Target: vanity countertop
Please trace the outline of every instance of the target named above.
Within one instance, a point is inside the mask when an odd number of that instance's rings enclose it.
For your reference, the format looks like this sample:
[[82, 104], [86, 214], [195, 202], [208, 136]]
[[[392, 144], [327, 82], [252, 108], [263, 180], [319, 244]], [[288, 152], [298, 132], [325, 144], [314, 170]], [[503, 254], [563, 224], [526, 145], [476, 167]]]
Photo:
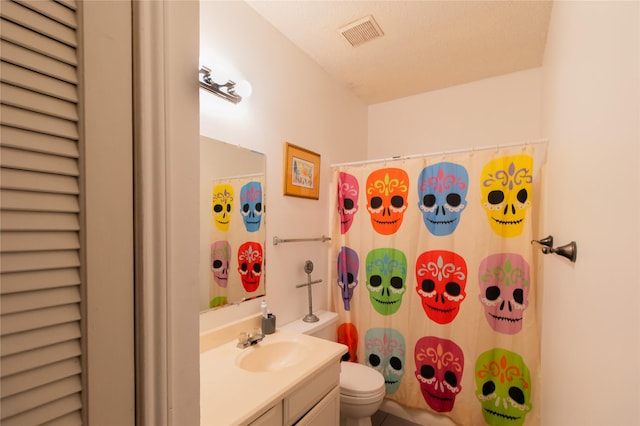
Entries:
[[278, 329], [275, 334], [267, 335], [258, 345], [285, 340], [291, 340], [303, 343], [311, 349], [302, 362], [273, 371], [250, 372], [239, 367], [237, 360], [244, 352], [256, 349], [252, 347], [244, 349], [237, 348], [237, 340], [232, 341], [206, 351], [200, 354], [200, 409], [201, 425], [238, 425], [245, 424], [252, 420], [262, 411], [285, 397], [292, 388], [312, 375], [317, 370], [333, 362], [339, 362], [342, 355], [347, 352], [347, 347], [341, 344], [306, 335]]

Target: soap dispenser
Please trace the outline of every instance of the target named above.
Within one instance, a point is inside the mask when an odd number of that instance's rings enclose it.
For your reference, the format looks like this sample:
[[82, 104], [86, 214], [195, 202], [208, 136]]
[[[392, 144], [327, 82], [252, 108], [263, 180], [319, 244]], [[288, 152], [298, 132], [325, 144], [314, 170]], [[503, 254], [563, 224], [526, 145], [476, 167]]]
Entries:
[[262, 319], [261, 318], [262, 324], [262, 332], [264, 335], [271, 334], [275, 332], [276, 324], [276, 316], [268, 312], [267, 302], [264, 298], [261, 303]]

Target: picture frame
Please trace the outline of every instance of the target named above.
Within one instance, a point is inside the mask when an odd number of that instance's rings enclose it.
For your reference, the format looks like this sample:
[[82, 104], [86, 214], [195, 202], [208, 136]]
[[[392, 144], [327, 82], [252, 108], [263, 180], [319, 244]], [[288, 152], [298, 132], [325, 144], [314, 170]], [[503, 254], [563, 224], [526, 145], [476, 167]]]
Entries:
[[284, 187], [283, 191], [284, 195], [313, 199], [319, 199], [320, 171], [320, 165], [321, 157], [319, 154], [293, 144], [285, 142], [284, 151]]

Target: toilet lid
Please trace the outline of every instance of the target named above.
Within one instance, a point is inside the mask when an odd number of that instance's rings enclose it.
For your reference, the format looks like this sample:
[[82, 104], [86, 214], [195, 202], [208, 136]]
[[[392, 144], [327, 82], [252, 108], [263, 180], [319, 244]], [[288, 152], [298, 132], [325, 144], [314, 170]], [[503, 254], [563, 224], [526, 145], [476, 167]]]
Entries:
[[341, 394], [353, 396], [366, 396], [383, 392], [385, 384], [383, 375], [373, 368], [358, 363], [346, 362], [341, 362], [340, 386], [341, 390]]

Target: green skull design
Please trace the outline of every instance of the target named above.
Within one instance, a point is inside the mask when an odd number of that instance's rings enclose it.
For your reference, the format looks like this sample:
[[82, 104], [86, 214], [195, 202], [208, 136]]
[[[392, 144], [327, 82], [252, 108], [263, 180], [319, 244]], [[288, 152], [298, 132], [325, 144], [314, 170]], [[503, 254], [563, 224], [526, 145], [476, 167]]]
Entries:
[[368, 253], [366, 260], [367, 288], [370, 294], [370, 300], [375, 310], [382, 315], [390, 315], [396, 313], [399, 309], [401, 305], [403, 295], [406, 290], [406, 284], [407, 262], [405, 254], [399, 250], [391, 248], [379, 248], [373, 250]]
[[502, 426], [506, 425], [519, 426], [524, 423], [526, 415], [531, 409], [531, 382], [530, 373], [521, 356], [513, 352], [500, 348], [494, 348], [481, 354], [477, 359], [475, 368], [476, 396], [481, 403], [483, 416], [486, 423], [493, 426]]

